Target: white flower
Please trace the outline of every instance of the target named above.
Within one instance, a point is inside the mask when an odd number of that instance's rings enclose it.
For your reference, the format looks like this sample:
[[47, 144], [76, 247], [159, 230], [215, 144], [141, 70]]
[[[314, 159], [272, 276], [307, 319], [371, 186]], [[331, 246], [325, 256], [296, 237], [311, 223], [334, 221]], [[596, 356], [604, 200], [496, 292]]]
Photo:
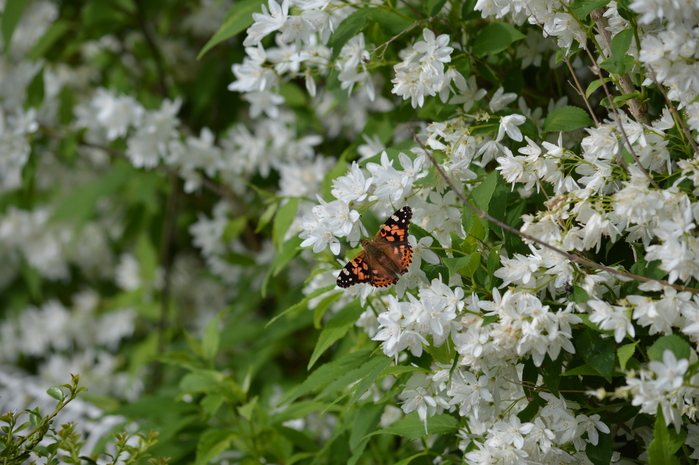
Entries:
[[288, 12], [290, 4], [289, 0], [284, 0], [281, 5], [274, 0], [269, 0], [269, 11], [263, 3], [262, 8], [262, 13], [253, 13], [252, 17], [255, 21], [251, 27], [246, 31], [247, 35], [243, 43], [245, 47], [256, 45], [266, 36], [272, 32], [281, 29], [284, 25], [288, 17]]
[[106, 131], [106, 138], [111, 141], [126, 134], [130, 126], [138, 127], [144, 112], [144, 108], [131, 96], [118, 96], [102, 88], [99, 88], [90, 104], [96, 112], [96, 122], [100, 124]]
[[635, 330], [629, 316], [630, 310], [625, 307], [619, 306], [612, 306], [603, 301], [593, 299], [585, 302], [593, 311], [590, 317], [590, 321], [598, 324], [601, 329], [614, 331], [615, 342], [620, 343], [627, 334], [633, 338], [635, 335]]
[[522, 115], [515, 114], [502, 117], [497, 136], [496, 141], [500, 141], [504, 137], [505, 133], [513, 140], [518, 141], [522, 141], [523, 137], [518, 127], [526, 121], [526, 117]]
[[394, 85], [392, 92], [406, 99], [410, 97], [413, 108], [423, 105], [425, 95], [435, 95], [448, 85], [451, 80], [456, 78], [453, 73], [447, 79], [444, 72], [444, 63], [450, 62], [453, 48], [447, 45], [449, 41], [449, 36], [445, 34], [436, 37], [430, 29], [423, 29], [423, 36], [425, 40], [416, 42], [411, 50], [403, 51], [404, 60], [395, 66], [396, 77], [392, 81]]
[[517, 99], [517, 93], [504, 93], [504, 87], [499, 87], [491, 99], [489, 106], [492, 113], [495, 113], [505, 108], [508, 104]]
[[338, 199], [348, 203], [354, 201], [361, 202], [367, 197], [369, 188], [373, 180], [371, 177], [365, 179], [363, 171], [359, 167], [358, 162], [353, 162], [347, 175], [339, 177], [333, 181], [333, 187], [331, 194]]
[[122, 289], [128, 291], [136, 290], [142, 286], [142, 282], [140, 274], [140, 264], [133, 255], [124, 253], [121, 257], [120, 261], [115, 270], [115, 279], [118, 286]]
[[385, 199], [394, 204], [404, 198], [409, 194], [412, 184], [410, 177], [404, 175], [393, 167], [393, 160], [389, 161], [387, 153], [384, 151], [381, 156], [381, 165], [374, 163], [368, 163], [366, 167], [373, 177], [373, 182], [376, 187], [373, 194], [369, 199]]

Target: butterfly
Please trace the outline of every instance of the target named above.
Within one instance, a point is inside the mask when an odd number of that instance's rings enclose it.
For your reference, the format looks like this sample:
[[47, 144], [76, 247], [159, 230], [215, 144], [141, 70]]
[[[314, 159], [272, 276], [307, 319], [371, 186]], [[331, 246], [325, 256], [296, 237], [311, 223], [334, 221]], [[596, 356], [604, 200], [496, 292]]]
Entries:
[[368, 283], [375, 287], [387, 287], [398, 282], [399, 276], [406, 273], [412, 260], [413, 252], [412, 248], [408, 241], [408, 229], [412, 215], [412, 207], [404, 206], [389, 217], [371, 241], [363, 239], [361, 243], [363, 250], [342, 269], [337, 279], [337, 285], [343, 289], [359, 283]]

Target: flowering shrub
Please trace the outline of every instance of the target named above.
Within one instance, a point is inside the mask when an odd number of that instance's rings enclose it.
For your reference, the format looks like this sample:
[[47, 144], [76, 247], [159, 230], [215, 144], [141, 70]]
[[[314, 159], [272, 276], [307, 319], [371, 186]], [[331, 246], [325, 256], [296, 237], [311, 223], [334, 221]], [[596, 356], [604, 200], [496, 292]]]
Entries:
[[[697, 342], [699, 338], [699, 237], [697, 233], [699, 180], [699, 5], [657, 0], [431, 0], [371, 2], [272, 0], [106, 3], [96, 0], [61, 3], [22, 0], [5, 4], [1, 22], [5, 58], [0, 81], [0, 247], [4, 318], [0, 326], [0, 398], [5, 411], [34, 405], [43, 389], [78, 371], [93, 396], [89, 405], [71, 414], [90, 444], [85, 453], [100, 453], [100, 437], [116, 425], [159, 430], [159, 440], [148, 452], [179, 462], [560, 464], [688, 463], [699, 457]], [[396, 211], [407, 205], [413, 211], [404, 250], [412, 249], [412, 262], [393, 288], [377, 288], [365, 282], [340, 289], [335, 281], [344, 263], [366, 264], [368, 273], [389, 263], [361, 239], [385, 239], [384, 220], [401, 229]], [[31, 386], [29, 399], [16, 395], [17, 386]]]

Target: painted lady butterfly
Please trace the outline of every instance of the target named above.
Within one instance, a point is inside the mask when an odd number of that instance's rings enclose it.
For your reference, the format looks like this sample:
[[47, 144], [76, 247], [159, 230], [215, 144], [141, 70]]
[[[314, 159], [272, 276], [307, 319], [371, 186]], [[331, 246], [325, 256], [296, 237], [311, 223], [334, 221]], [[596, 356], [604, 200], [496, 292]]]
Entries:
[[337, 285], [343, 289], [359, 283], [368, 283], [375, 287], [387, 287], [396, 283], [401, 275], [406, 273], [412, 260], [413, 252], [412, 248], [408, 241], [408, 229], [412, 215], [412, 209], [408, 206], [404, 206], [389, 217], [372, 241], [363, 239], [361, 243], [363, 250], [341, 270], [337, 280]]

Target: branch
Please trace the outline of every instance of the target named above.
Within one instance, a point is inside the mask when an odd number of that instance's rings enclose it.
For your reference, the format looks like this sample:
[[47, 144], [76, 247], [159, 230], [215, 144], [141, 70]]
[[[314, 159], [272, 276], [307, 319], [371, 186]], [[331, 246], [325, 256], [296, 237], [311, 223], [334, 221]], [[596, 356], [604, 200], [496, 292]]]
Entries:
[[[591, 19], [596, 23], [602, 39], [604, 46], [608, 52], [606, 56], [611, 56], [611, 38], [607, 28], [608, 24], [607, 19], [604, 15], [607, 7], [603, 7], [592, 11], [590, 15]], [[648, 113], [648, 108], [646, 104], [640, 102], [635, 98], [628, 100], [629, 108], [631, 113], [637, 121], [643, 124], [649, 124]], [[628, 73], [620, 76], [619, 84], [625, 94], [630, 94], [637, 91]]]
[[431, 153], [419, 139], [412, 129], [410, 128], [413, 138], [426, 154], [439, 174], [445, 181], [461, 201], [475, 214], [480, 218], [488, 221], [517, 236], [551, 250], [563, 256], [569, 260], [582, 266], [588, 268], [606, 271], [612, 274], [639, 281], [648, 282], [657, 282], [664, 286], [668, 286], [680, 291], [699, 294], [699, 289], [695, 289], [680, 285], [672, 284], [664, 280], [658, 280], [649, 278], [595, 263], [591, 261], [569, 253], [535, 237], [522, 232], [494, 218], [482, 210], [478, 209], [471, 204], [462, 193], [454, 184], [434, 158]]

